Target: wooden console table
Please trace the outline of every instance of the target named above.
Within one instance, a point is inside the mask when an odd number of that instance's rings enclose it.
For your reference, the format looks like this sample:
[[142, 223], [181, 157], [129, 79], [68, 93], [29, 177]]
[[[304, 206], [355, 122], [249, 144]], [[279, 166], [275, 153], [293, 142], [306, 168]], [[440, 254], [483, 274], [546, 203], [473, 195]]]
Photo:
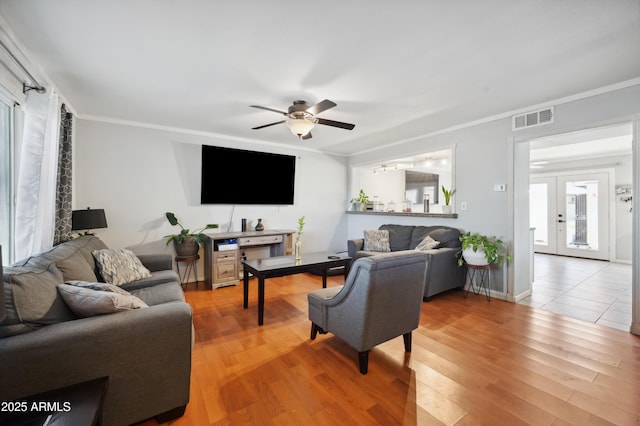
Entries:
[[[295, 230], [265, 230], [257, 231], [214, 233], [207, 234], [204, 249], [204, 258], [205, 280], [207, 287], [213, 289], [226, 286], [239, 284], [242, 258], [241, 250], [251, 247], [269, 247], [270, 257], [292, 254], [292, 236]], [[231, 239], [235, 239], [239, 248], [232, 250], [219, 250], [218, 246]]]

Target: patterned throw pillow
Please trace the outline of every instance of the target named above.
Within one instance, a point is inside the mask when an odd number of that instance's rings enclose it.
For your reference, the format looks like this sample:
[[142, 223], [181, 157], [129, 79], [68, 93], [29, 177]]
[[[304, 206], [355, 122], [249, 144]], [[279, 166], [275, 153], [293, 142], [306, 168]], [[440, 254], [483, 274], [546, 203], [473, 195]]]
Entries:
[[97, 315], [108, 314], [123, 311], [148, 307], [147, 304], [137, 297], [130, 294], [125, 295], [109, 291], [94, 290], [73, 285], [62, 284], [58, 284], [57, 287], [62, 298], [76, 315], [80, 317], [89, 317]]
[[125, 249], [104, 249], [100, 250], [95, 250], [92, 252], [101, 275], [108, 284], [121, 285], [141, 279], [151, 277], [151, 272], [143, 266], [141, 262], [132, 251]]
[[364, 245], [363, 249], [366, 251], [387, 252], [391, 251], [390, 249], [389, 232], [388, 230], [364, 230]]
[[421, 251], [426, 250], [432, 249], [436, 247], [440, 244], [440, 242], [435, 240], [429, 236], [427, 236], [416, 246], [415, 250]]

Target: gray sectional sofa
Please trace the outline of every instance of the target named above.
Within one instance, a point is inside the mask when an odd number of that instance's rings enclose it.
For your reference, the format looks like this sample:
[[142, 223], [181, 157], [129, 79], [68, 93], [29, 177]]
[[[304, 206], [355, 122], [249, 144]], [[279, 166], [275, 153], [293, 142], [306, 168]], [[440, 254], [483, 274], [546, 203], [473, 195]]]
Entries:
[[172, 260], [170, 254], [137, 256], [144, 266], [146, 277], [118, 286], [131, 294], [124, 297], [141, 299], [147, 307], [122, 310], [114, 313], [80, 317], [67, 298], [63, 299], [58, 285], [67, 282], [102, 282], [100, 271], [93, 256], [94, 250], [108, 249], [101, 240], [93, 236], [82, 236], [5, 268], [3, 272], [3, 291], [5, 300], [6, 316], [0, 323], [0, 401], [9, 401], [91, 380], [108, 375], [109, 382], [102, 413], [102, 425], [127, 425], [153, 417], [162, 422], [182, 415], [189, 400], [192, 343], [193, 339], [192, 310], [185, 301], [178, 275], [172, 269]]
[[[427, 254], [427, 269], [425, 281], [424, 300], [428, 301], [434, 296], [445, 291], [464, 287], [466, 279], [466, 268], [457, 266], [457, 254], [461, 251], [460, 233], [459, 229], [446, 226], [418, 226], [387, 224], [379, 226], [379, 230], [387, 230], [389, 234], [389, 248], [392, 253], [405, 250], [415, 250], [424, 239], [429, 236], [438, 243], [435, 248], [421, 250]], [[380, 251], [364, 250], [365, 242], [364, 238], [348, 240], [348, 254], [353, 259], [380, 254]]]

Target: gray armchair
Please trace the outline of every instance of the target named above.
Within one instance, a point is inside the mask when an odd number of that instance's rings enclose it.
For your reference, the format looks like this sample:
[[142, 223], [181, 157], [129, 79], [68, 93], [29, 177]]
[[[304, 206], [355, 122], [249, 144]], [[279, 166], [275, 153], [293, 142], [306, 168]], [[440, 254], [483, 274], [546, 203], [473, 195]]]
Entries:
[[311, 330], [311, 340], [315, 339], [318, 333], [330, 332], [343, 340], [359, 352], [359, 367], [362, 374], [367, 374], [369, 351], [375, 346], [398, 336], [403, 335], [406, 353], [411, 351], [411, 332], [418, 327], [424, 290], [427, 261], [424, 252], [407, 252], [387, 253], [359, 259], [354, 262], [343, 286], [332, 287], [315, 291], [308, 295], [309, 317], [312, 323]]

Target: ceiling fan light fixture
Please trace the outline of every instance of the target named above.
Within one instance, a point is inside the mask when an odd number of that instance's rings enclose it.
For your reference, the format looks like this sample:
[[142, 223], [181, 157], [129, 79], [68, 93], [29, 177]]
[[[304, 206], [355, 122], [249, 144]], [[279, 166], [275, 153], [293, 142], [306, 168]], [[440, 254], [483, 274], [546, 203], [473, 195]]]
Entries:
[[315, 124], [314, 122], [308, 119], [304, 118], [289, 118], [286, 123], [287, 125], [294, 135], [301, 137], [309, 133], [313, 128]]

